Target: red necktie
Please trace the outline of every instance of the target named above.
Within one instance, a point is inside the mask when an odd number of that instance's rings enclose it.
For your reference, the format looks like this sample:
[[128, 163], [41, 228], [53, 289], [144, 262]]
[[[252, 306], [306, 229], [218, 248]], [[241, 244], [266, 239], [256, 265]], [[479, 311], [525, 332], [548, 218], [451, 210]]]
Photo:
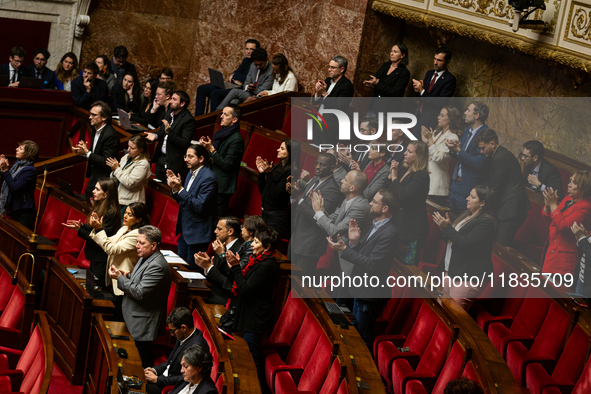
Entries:
[[438, 76], [437, 72], [435, 72], [433, 77], [427, 89], [427, 92], [430, 92], [432, 89]]

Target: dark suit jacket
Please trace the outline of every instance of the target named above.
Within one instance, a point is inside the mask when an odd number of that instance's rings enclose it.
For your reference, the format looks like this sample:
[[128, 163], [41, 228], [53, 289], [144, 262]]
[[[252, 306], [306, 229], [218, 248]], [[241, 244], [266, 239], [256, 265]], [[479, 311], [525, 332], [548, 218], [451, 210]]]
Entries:
[[[204, 376], [202, 380], [193, 394], [218, 394], [218, 392], [213, 381], [210, 376]], [[177, 384], [168, 394], [177, 394], [185, 388], [189, 383], [183, 380]]]
[[14, 179], [10, 173], [10, 169], [0, 173], [0, 186], [5, 181], [7, 184], [9, 191], [7, 205], [8, 212], [26, 209], [35, 208], [35, 203], [34, 194], [36, 186], [37, 171], [33, 165], [28, 165], [20, 170], [20, 171]]
[[[234, 282], [234, 278], [227, 264], [226, 258], [215, 254], [213, 265], [207, 274], [207, 279], [211, 284], [210, 288], [211, 292], [206, 301], [210, 304], [216, 304], [225, 305], [227, 301], [232, 295], [231, 290]], [[232, 246], [230, 249], [233, 253], [237, 253], [240, 249], [243, 243], [238, 239]], [[240, 255], [241, 259], [244, 256]]]
[[[6, 75], [10, 77], [10, 70], [9, 63], [5, 63], [0, 65], [0, 75]], [[18, 68], [18, 77], [17, 81], [21, 79], [22, 77], [27, 76], [26, 72], [25, 67], [22, 66]], [[9, 79], [9, 83], [10, 85], [10, 81]]]
[[[44, 82], [41, 89], [54, 89], [55, 85], [55, 73], [51, 70], [46, 67], [44, 67], [41, 73], [41, 78]], [[34, 63], [26, 68], [26, 76], [32, 78], [36, 78], [36, 68]]]
[[[153, 367], [153, 369], [157, 372], [158, 376], [156, 383], [160, 389], [170, 385], [175, 385], [183, 381], [183, 377], [181, 373], [181, 360], [184, 350], [193, 345], [199, 345], [205, 349], [209, 349], [209, 347], [205, 339], [204, 339], [202, 331], [195, 327], [195, 330], [191, 336], [184, 341], [181, 345], [181, 341], [177, 340], [176, 344], [166, 362], [160, 364]], [[162, 375], [162, 374], [170, 364], [167, 377]]]
[[392, 189], [398, 194], [400, 201], [400, 210], [394, 216], [396, 226], [400, 233], [400, 238], [406, 241], [423, 240], [428, 237], [429, 227], [425, 203], [428, 195], [430, 180], [429, 174], [425, 169], [409, 174], [401, 183], [400, 180], [406, 172], [400, 172], [397, 179], [392, 182]]
[[166, 317], [167, 301], [171, 283], [171, 275], [169, 266], [161, 252], [158, 250], [145, 259], [141, 258], [135, 266], [128, 278], [122, 275], [117, 280], [118, 288], [124, 292], [122, 304], [122, 310], [125, 323], [134, 341], [153, 341], [158, 335], [159, 329], [164, 327], [164, 322]]
[[585, 268], [583, 272], [583, 290], [581, 293], [587, 298], [591, 298], [591, 243], [588, 237], [586, 237], [576, 242], [576, 244], [579, 257], [579, 262], [575, 270], [574, 282], [577, 282], [581, 273], [580, 257], [585, 256]]
[[[561, 176], [558, 170], [553, 165], [543, 158], [541, 161], [538, 175], [538, 179], [546, 188], [551, 187], [556, 191], [558, 191], [559, 198], [563, 198], [564, 196], [562, 188], [562, 183]], [[526, 166], [524, 172], [524, 182], [526, 186], [533, 189], [533, 190], [540, 191], [539, 187], [534, 187], [530, 185], [527, 178], [531, 174], [535, 167], [531, 166]]]
[[464, 198], [468, 196], [472, 188], [477, 185], [484, 185], [488, 184], [488, 177], [489, 173], [488, 166], [490, 162], [480, 151], [479, 146], [475, 142], [476, 137], [484, 130], [489, 127], [485, 124], [479, 128], [468, 146], [466, 148], [466, 142], [468, 138], [468, 134], [469, 128], [466, 128], [460, 138], [461, 150], [458, 154], [450, 150], [450, 156], [457, 159], [452, 179], [453, 184], [458, 175], [459, 165], [462, 164], [462, 179], [460, 193]]
[[[394, 254], [398, 245], [399, 234], [392, 217], [388, 222], [379, 228], [369, 239], [367, 238], [371, 230], [366, 231], [359, 243], [352, 248], [347, 243], [347, 247], [342, 253], [340, 257], [354, 264], [352, 276], [358, 276], [362, 277], [366, 273], [368, 277], [375, 276], [383, 279], [387, 277], [392, 266]], [[367, 288], [363, 287], [350, 289], [351, 294], [356, 298], [371, 299], [387, 297], [389, 292], [388, 287], [380, 288], [373, 288], [368, 286]]]
[[[462, 227], [459, 232], [455, 230], [453, 226], [449, 223], [442, 231], [444, 241], [451, 240], [453, 243], [451, 253], [452, 253], [448, 272], [450, 276], [463, 276], [465, 272], [469, 276], [477, 276], [481, 278], [483, 273], [490, 274], [493, 270], [493, 266], [491, 258], [493, 244], [495, 237], [495, 225], [493, 219], [486, 216], [481, 215], [476, 218], [471, 220]], [[440, 263], [440, 267], [444, 269], [445, 255], [444, 258]]]
[[403, 97], [410, 78], [410, 72], [403, 64], [399, 64], [397, 68], [389, 75], [387, 73], [391, 65], [390, 61], [383, 64], [374, 76], [380, 80], [374, 87], [374, 97], [380, 96], [381, 97]]
[[91, 143], [89, 149], [92, 153], [89, 155], [86, 176], [91, 178], [87, 187], [91, 190], [94, 188], [94, 184], [100, 177], [109, 177], [111, 172], [111, 168], [105, 164], [108, 157], [117, 159], [119, 148], [119, 135], [111, 125], [107, 124], [101, 132], [101, 135], [98, 140], [96, 146], [93, 146], [96, 130], [94, 130], [91, 136]]
[[274, 309], [273, 292], [278, 279], [279, 265], [276, 261], [274, 256], [272, 255], [262, 261], [257, 262], [244, 277], [239, 265], [231, 267], [231, 272], [238, 289], [238, 296], [232, 302], [232, 306], [236, 305], [236, 313], [233, 326], [234, 331], [261, 333], [269, 332], [272, 329], [274, 320]]
[[176, 234], [182, 234], [187, 244], [191, 244], [210, 243], [214, 238], [214, 229], [217, 222], [217, 184], [215, 175], [209, 167], [203, 166], [192, 183], [190, 190], [186, 189], [191, 177], [187, 176], [184, 187], [179, 193], [172, 193], [173, 198], [179, 203], [179, 209], [176, 227]]
[[[191, 113], [184, 107], [175, 117], [174, 121], [170, 127], [166, 147], [166, 155], [162, 154], [161, 145], [164, 140], [166, 134], [164, 124], [160, 123], [160, 127], [156, 132], [158, 138], [159, 144], [156, 146], [153, 161], [159, 164], [164, 165], [176, 174], [181, 174], [183, 177], [187, 172], [187, 168], [184, 159], [185, 152], [191, 144], [191, 140], [196, 130], [196, 123]], [[170, 110], [164, 117], [170, 124], [172, 117]]]
[[[313, 97], [313, 103], [318, 105], [323, 104], [325, 109], [336, 109], [348, 114], [349, 105], [354, 94], [354, 87], [350, 80], [343, 75], [336, 83], [330, 94], [325, 97], [325, 98], [317, 100]], [[327, 131], [320, 131], [315, 124], [314, 129], [314, 143], [329, 143], [336, 144], [338, 137], [338, 122], [336, 116], [332, 115], [326, 115], [325, 118], [328, 129]], [[327, 86], [327, 91], [332, 81], [331, 78], [327, 78], [325, 82]]]
[[456, 78], [448, 70], [441, 76], [437, 80], [430, 92], [426, 92], [428, 87], [434, 74], [435, 70], [429, 70], [426, 74], [423, 82], [424, 92], [417, 94], [421, 97], [420, 102], [420, 107], [422, 104], [422, 113], [420, 113], [418, 125], [413, 128], [413, 134], [421, 141], [421, 126], [425, 126], [428, 128], [435, 128], [437, 125], [437, 118], [441, 108], [447, 105], [449, 100], [435, 98], [453, 97], [456, 87]]
[[527, 215], [527, 211], [531, 208], [530, 202], [524, 187], [524, 182], [520, 171], [521, 169], [517, 159], [512, 153], [502, 146], [499, 146], [496, 151], [493, 157], [490, 168], [490, 180], [489, 187], [494, 191], [497, 208], [497, 216], [499, 220], [507, 220], [515, 217]]
[[136, 74], [137, 74], [135, 65], [131, 63], [127, 62], [125, 64], [123, 68], [122, 69], [118, 69], [114, 64], [112, 58], [109, 64], [109, 72], [114, 75], [118, 82], [122, 80], [124, 75], [129, 72]]
[[239, 124], [237, 123], [228, 127], [234, 127], [238, 130], [229, 136], [221, 142], [216, 151], [212, 156], [213, 161], [212, 170], [215, 172], [218, 183], [218, 192], [224, 194], [232, 194], [236, 191], [236, 187], [240, 166], [244, 151], [244, 140], [239, 131]]
[[121, 109], [126, 112], [133, 112], [136, 114], [140, 113], [142, 100], [141, 99], [141, 95], [136, 92], [133, 100], [126, 102], [126, 91], [120, 86], [122, 85], [117, 82], [111, 91], [111, 107], [113, 111], [114, 115], [117, 115], [117, 109]]
[[456, 87], [456, 77], [447, 70], [436, 82], [430, 92], [427, 92], [427, 89], [435, 72], [434, 70], [431, 70], [426, 73], [423, 83], [423, 86], [425, 90], [421, 95], [421, 97], [452, 97], [455, 91]]
[[88, 110], [91, 108], [91, 104], [97, 101], [103, 101], [109, 104], [109, 92], [107, 83], [101, 79], [95, 78], [94, 82], [94, 86], [88, 94], [84, 85], [84, 77], [78, 77], [71, 82], [71, 91], [73, 100], [78, 107]]
[[[326, 251], [327, 245], [326, 234], [324, 230], [317, 225], [313, 217], [315, 213], [308, 195], [311, 187], [319, 177], [313, 177], [306, 186], [304, 193], [300, 196], [305, 196], [303, 202], [291, 210], [294, 212], [292, 222], [292, 236], [290, 240], [290, 249], [294, 252], [301, 255], [318, 257], [323, 255]], [[320, 192], [324, 200], [324, 213], [328, 215], [333, 214], [339, 203], [343, 201], [344, 197], [332, 176], [330, 176], [315, 190]], [[293, 204], [297, 204], [299, 197], [295, 203]]]

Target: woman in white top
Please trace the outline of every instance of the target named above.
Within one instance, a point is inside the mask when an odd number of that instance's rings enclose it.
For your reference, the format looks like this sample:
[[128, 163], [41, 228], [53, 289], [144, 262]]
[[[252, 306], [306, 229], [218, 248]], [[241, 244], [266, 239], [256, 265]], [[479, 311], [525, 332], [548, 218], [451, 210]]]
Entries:
[[149, 157], [147, 149], [147, 140], [144, 135], [136, 134], [131, 137], [128, 142], [128, 153], [123, 156], [120, 163], [111, 157], [106, 160], [106, 164], [112, 169], [111, 178], [115, 179], [118, 183], [119, 202], [122, 214], [125, 212], [125, 208], [130, 204], [134, 202], [141, 202], [145, 203], [145, 189], [151, 175]]
[[[297, 91], [297, 85], [298, 83], [296, 78], [288, 63], [287, 59], [283, 54], [279, 53], [273, 57], [272, 62], [274, 82], [272, 89], [260, 92], [256, 97], [260, 98], [270, 96], [279, 93], [291, 91]], [[246, 102], [255, 100], [255, 98], [251, 96]]]
[[443, 107], [438, 116], [438, 125], [435, 130], [422, 126], [422, 139], [429, 147], [429, 160], [428, 167], [430, 178], [429, 198], [441, 206], [447, 206], [447, 199], [451, 182], [449, 171], [449, 163], [451, 158], [449, 154], [449, 150], [446, 145], [446, 140], [458, 140], [461, 133], [461, 117], [457, 108], [453, 107]]

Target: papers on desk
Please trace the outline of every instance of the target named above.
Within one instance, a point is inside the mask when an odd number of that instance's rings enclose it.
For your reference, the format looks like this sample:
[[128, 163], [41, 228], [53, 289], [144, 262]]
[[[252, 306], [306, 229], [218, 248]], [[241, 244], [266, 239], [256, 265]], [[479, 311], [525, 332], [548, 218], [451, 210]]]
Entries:
[[188, 265], [186, 261], [181, 258], [177, 254], [170, 250], [161, 250], [162, 253], [166, 260], [169, 264], [172, 263], [179, 264]]
[[177, 271], [183, 278], [192, 280], [195, 279], [203, 280], [206, 279], [204, 275], [198, 272], [184, 271], [181, 270]]

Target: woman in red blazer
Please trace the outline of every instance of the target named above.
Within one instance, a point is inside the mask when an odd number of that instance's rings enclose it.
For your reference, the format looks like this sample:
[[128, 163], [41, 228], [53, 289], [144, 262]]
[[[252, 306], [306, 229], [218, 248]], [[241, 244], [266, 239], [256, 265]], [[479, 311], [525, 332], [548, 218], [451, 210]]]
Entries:
[[587, 228], [591, 222], [591, 174], [587, 171], [579, 169], [570, 179], [567, 196], [558, 205], [558, 195], [552, 188], [548, 188], [544, 191], [545, 205], [543, 209], [543, 215], [551, 219], [549, 238], [546, 244], [542, 269], [544, 273], [573, 274], [579, 259], [576, 249], [576, 240], [570, 228], [574, 222], [581, 223]]

